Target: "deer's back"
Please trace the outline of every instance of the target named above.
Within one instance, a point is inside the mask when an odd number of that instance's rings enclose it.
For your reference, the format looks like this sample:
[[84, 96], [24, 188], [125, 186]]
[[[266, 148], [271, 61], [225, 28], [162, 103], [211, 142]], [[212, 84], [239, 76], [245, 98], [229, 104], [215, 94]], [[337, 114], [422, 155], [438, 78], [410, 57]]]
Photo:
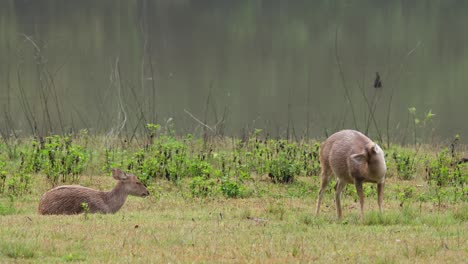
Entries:
[[107, 208], [104, 202], [102, 192], [76, 185], [66, 185], [57, 187], [45, 193], [42, 197], [39, 206], [39, 214], [78, 214], [84, 212], [83, 203], [87, 203], [90, 212], [106, 212]]
[[372, 143], [370, 139], [360, 132], [352, 130], [342, 130], [332, 135], [322, 144], [320, 158], [323, 166], [328, 166], [336, 176], [342, 178], [348, 182], [352, 182], [348, 160], [351, 155], [363, 152], [367, 144]]

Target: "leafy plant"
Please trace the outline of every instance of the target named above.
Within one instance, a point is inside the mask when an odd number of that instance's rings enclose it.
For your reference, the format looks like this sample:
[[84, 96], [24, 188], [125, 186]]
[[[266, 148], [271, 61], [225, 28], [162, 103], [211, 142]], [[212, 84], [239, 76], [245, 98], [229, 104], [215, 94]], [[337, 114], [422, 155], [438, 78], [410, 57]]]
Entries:
[[221, 182], [220, 190], [223, 195], [229, 198], [236, 198], [240, 197], [244, 194], [245, 188], [242, 184], [236, 181], [234, 181], [228, 178], [224, 178]]
[[397, 194], [398, 198], [400, 202], [400, 207], [403, 207], [406, 203], [408, 201], [414, 197], [415, 189], [414, 187], [410, 186], [406, 186], [404, 187], [400, 187], [400, 191]]
[[6, 183], [9, 195], [10, 194], [16, 196], [22, 195], [31, 191], [30, 190], [31, 175], [26, 173], [20, 172], [16, 173], [15, 172], [12, 176], [8, 178]]
[[418, 134], [419, 130], [424, 131], [428, 131], [432, 132], [433, 129], [428, 129], [428, 125], [432, 122], [432, 120], [435, 115], [432, 111], [433, 110], [430, 110], [421, 117], [418, 117], [416, 113], [416, 108], [411, 106], [408, 110], [413, 122], [413, 143], [416, 150], [420, 144], [419, 140], [424, 138], [424, 135], [422, 135]]
[[48, 179], [55, 183], [59, 182], [59, 177], [62, 176], [62, 182], [70, 180], [76, 180], [77, 178], [84, 170], [88, 160], [88, 155], [84, 148], [72, 142], [72, 138], [68, 136], [60, 136], [56, 135], [45, 138], [45, 142], [41, 143], [33, 140], [31, 144], [32, 149], [21, 152], [21, 168], [23, 173], [36, 173], [41, 171], [45, 173]]
[[124, 165], [124, 161], [128, 160], [126, 156], [127, 152], [126, 150], [121, 150], [114, 148], [109, 148], [111, 149], [106, 149], [104, 152], [104, 166], [102, 166], [102, 170], [105, 172], [110, 172], [112, 168], [121, 167], [125, 166]]
[[269, 172], [268, 174], [274, 183], [291, 183], [294, 181], [294, 177], [298, 175], [300, 171], [298, 164], [293, 160], [288, 159], [282, 155], [268, 161], [268, 166]]
[[82, 204], [81, 202], [81, 208], [83, 209], [84, 213], [84, 219], [87, 220], [88, 220], [90, 211], [89, 204], [87, 202], [83, 202]]
[[308, 176], [312, 176], [319, 175], [321, 170], [319, 157], [320, 153], [320, 145], [319, 143], [315, 143], [311, 146], [305, 145], [304, 148], [305, 149], [301, 152], [303, 153], [300, 157], [300, 161], [303, 165], [303, 168], [302, 168], [304, 175]]
[[11, 215], [16, 213], [16, 210], [14, 206], [14, 198], [11, 194], [9, 197], [9, 202], [7, 203], [0, 203], [0, 215]]
[[86, 260], [86, 257], [84, 255], [77, 253], [70, 253], [61, 257], [62, 261], [67, 262], [78, 261], [82, 262]]
[[209, 179], [205, 177], [201, 176], [197, 176], [192, 178], [189, 184], [189, 187], [193, 196], [198, 197], [206, 197], [211, 195], [215, 193], [216, 189], [216, 183], [213, 179]]
[[128, 165], [128, 169], [138, 171], [142, 176], [142, 180], [146, 181], [153, 178], [162, 177], [175, 182], [181, 178], [187, 176], [188, 172], [188, 166], [187, 161], [189, 158], [187, 151], [187, 145], [185, 140], [181, 141], [178, 140], [174, 137], [164, 135], [155, 139], [152, 145], [145, 149], [142, 149], [136, 152], [131, 159]]
[[31, 176], [28, 169], [25, 168], [23, 163], [21, 163], [19, 168], [13, 173], [8, 173], [6, 166], [6, 162], [0, 161], [0, 194], [5, 193], [11, 196], [18, 196], [30, 192]]
[[396, 169], [398, 178], [404, 180], [410, 180], [414, 178], [414, 175], [416, 171], [416, 153], [412, 151], [403, 149], [397, 149], [399, 150], [394, 150], [392, 156]]
[[[441, 205], [443, 199], [450, 195], [453, 201], [456, 201], [460, 199], [466, 199], [467, 195], [466, 183], [468, 180], [468, 173], [463, 173], [461, 167], [462, 165], [457, 162], [456, 156], [449, 155], [448, 149], [444, 149], [436, 155], [435, 159], [431, 159], [426, 162], [426, 179], [431, 187], [431, 188], [435, 194], [435, 197], [439, 206]], [[450, 187], [450, 193], [445, 189]]]

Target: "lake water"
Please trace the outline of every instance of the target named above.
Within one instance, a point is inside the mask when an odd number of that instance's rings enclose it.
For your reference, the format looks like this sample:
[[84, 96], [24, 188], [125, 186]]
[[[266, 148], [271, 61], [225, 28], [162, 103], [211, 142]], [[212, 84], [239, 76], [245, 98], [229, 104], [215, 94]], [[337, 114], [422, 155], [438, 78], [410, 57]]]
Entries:
[[[14, 130], [30, 135], [35, 129], [39, 134], [62, 133], [87, 128], [93, 133], [142, 133], [145, 123], [157, 123], [174, 126], [179, 133], [201, 133], [204, 127], [228, 135], [240, 135], [256, 127], [273, 136], [299, 138], [305, 136], [320, 137], [342, 128], [356, 128], [374, 137], [412, 143], [415, 128], [417, 137], [425, 141], [449, 140], [459, 133], [463, 142], [468, 142], [468, 29], [468, 1], [299, 1], [198, 0], [132, 1], [57, 1], [9, 0], [0, 2], [0, 80], [1, 126], [6, 134]], [[382, 88], [373, 88], [377, 71], [380, 75]], [[414, 116], [407, 110], [413, 106], [416, 110]], [[435, 115], [426, 121], [429, 111]], [[420, 120], [415, 127], [414, 117]]]

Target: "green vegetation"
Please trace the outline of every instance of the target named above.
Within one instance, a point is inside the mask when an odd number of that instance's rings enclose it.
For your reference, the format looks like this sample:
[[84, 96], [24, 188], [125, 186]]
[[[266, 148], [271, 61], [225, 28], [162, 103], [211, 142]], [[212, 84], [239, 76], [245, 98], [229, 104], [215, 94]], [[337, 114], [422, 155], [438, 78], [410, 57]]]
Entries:
[[[263, 192], [250, 186], [266, 175], [271, 183], [286, 184], [285, 188], [299, 187], [302, 183], [294, 184], [298, 176], [315, 177], [320, 174], [319, 151], [320, 143], [313, 141], [291, 141], [270, 139], [262, 136], [261, 130], [255, 130], [250, 137], [244, 140], [225, 138], [215, 138], [203, 141], [190, 135], [178, 137], [171, 131], [161, 132], [159, 125], [148, 124], [149, 138], [142, 147], [138, 142], [121, 144], [120, 138], [92, 137], [82, 131], [79, 135], [61, 136], [50, 136], [42, 140], [28, 139], [0, 145], [2, 152], [0, 159], [0, 195], [17, 197], [30, 193], [32, 188], [31, 177], [44, 177], [51, 185], [79, 182], [79, 175], [99, 175], [110, 172], [111, 167], [119, 167], [135, 174], [146, 184], [151, 186], [156, 179], [164, 179], [176, 185], [187, 183], [192, 197], [211, 197], [244, 198], [262, 196]], [[422, 150], [420, 145], [416, 151], [411, 148], [396, 146], [386, 149], [388, 172], [387, 177], [391, 179], [396, 175], [397, 180], [422, 182], [427, 185], [427, 192], [418, 198], [437, 202], [440, 207], [444, 203], [467, 202], [467, 180], [466, 165], [459, 162], [464, 152], [463, 146], [458, 146], [458, 138], [455, 138], [449, 148], [431, 149]], [[416, 195], [408, 189], [400, 192], [400, 202]], [[375, 188], [370, 186], [366, 188], [366, 195], [375, 195]], [[18, 155], [9, 155], [9, 148], [18, 149]], [[355, 195], [351, 187], [347, 193]], [[302, 195], [311, 195], [306, 190]]]
[[[365, 184], [366, 213], [363, 219], [359, 218], [356, 190], [349, 186], [343, 193], [344, 219], [337, 221], [331, 186], [326, 192], [322, 215], [316, 218], [313, 213], [320, 180], [319, 143], [313, 140], [300, 142], [269, 139], [259, 129], [243, 140], [216, 137], [202, 140], [189, 135], [180, 138], [170, 131], [161, 131], [159, 125], [149, 125], [150, 135], [148, 139], [128, 142], [121, 139], [90, 136], [86, 133], [76, 135], [47, 137], [43, 140], [24, 139], [0, 145], [0, 262], [19, 261], [45, 262], [76, 261], [99, 262], [134, 261], [182, 262], [265, 261], [275, 262], [296, 261], [405, 262], [417, 260], [421, 262], [459, 262], [466, 259], [468, 206], [467, 164], [459, 162], [468, 150], [455, 139], [448, 148], [419, 145], [418, 149], [396, 146], [386, 149], [388, 170], [383, 215], [377, 212], [376, 186]], [[41, 195], [53, 186], [64, 183], [76, 183], [98, 189], [110, 190], [116, 182], [107, 176], [111, 167], [118, 167], [135, 174], [147, 185], [151, 193], [147, 200], [130, 197], [123, 209], [115, 215], [94, 215], [87, 212], [80, 216], [38, 216], [36, 210]], [[17, 154], [9, 155], [13, 146]]]

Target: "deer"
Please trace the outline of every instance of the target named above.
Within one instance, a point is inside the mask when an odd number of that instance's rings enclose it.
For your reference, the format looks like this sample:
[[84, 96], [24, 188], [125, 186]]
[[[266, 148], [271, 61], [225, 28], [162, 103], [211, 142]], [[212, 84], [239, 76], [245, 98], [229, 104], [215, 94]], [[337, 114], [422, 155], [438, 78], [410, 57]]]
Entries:
[[128, 174], [119, 169], [114, 168], [112, 171], [113, 178], [118, 181], [115, 187], [109, 192], [100, 191], [77, 185], [65, 185], [56, 187], [43, 194], [40, 201], [38, 209], [39, 214], [44, 215], [70, 215], [84, 213], [85, 211], [92, 213], [112, 214], [117, 212], [124, 204], [128, 195], [143, 197], [149, 196], [149, 192], [145, 186], [141, 183], [135, 175]]
[[320, 149], [321, 179], [321, 184], [316, 205], [316, 216], [318, 216], [320, 211], [320, 205], [326, 188], [334, 175], [336, 177], [335, 194], [335, 200], [338, 219], [342, 219], [341, 198], [341, 192], [347, 184], [354, 184], [359, 197], [360, 207], [360, 215], [362, 220], [364, 213], [364, 203], [363, 182], [377, 183], [378, 202], [379, 212], [382, 213], [382, 205], [386, 174], [386, 164], [383, 150], [369, 138], [360, 132], [353, 130], [343, 130], [333, 134], [322, 143]]

